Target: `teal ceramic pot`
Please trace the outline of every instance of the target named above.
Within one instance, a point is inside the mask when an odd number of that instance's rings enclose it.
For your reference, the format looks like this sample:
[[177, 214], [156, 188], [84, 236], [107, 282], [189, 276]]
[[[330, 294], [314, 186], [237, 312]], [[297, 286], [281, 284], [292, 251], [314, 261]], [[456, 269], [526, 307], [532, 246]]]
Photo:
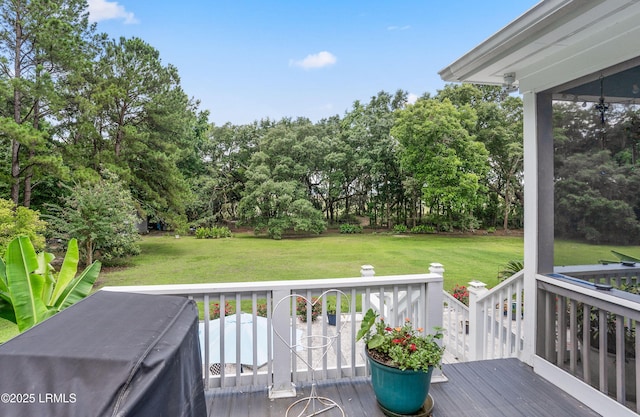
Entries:
[[430, 367], [428, 372], [408, 370], [402, 370], [384, 365], [372, 359], [367, 353], [371, 370], [371, 378], [373, 389], [377, 399], [381, 406], [388, 410], [398, 414], [414, 414], [420, 410], [428, 396], [433, 367]]

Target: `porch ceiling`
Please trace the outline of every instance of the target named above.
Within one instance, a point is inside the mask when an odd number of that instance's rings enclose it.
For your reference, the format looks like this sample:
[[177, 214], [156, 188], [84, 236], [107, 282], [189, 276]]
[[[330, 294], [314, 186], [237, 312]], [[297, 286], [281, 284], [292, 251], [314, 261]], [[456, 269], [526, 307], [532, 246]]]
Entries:
[[597, 101], [600, 95], [600, 78], [603, 77], [604, 91], [607, 101], [625, 102], [640, 98], [640, 89], [632, 87], [640, 85], [640, 53], [637, 42], [640, 37], [640, 0], [543, 0], [501, 30], [450, 65], [439, 72], [442, 79], [446, 81], [501, 85], [505, 84], [505, 74], [515, 73], [515, 85], [522, 92], [551, 91], [556, 99], [570, 99], [582, 101]]

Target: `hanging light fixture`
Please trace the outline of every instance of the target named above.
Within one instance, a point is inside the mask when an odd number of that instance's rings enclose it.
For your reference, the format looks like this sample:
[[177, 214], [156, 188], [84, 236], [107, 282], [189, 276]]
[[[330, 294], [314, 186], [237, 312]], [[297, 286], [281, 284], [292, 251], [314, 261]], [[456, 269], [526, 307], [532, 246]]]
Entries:
[[600, 78], [600, 96], [598, 104], [595, 105], [595, 109], [600, 113], [601, 123], [603, 126], [606, 122], [605, 112], [609, 109], [609, 105], [605, 102], [605, 98], [603, 92], [603, 82], [604, 78], [602, 75]]

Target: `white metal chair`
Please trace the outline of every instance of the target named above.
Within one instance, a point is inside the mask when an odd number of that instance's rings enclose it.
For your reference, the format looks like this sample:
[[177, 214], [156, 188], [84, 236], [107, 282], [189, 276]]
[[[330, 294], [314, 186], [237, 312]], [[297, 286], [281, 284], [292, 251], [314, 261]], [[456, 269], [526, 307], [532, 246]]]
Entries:
[[[289, 406], [286, 412], [285, 417], [295, 409], [301, 409], [297, 417], [306, 417], [315, 416], [330, 410], [337, 409], [345, 417], [344, 409], [332, 399], [318, 395], [315, 374], [323, 359], [338, 340], [343, 329], [346, 324], [346, 320], [336, 327], [335, 334], [330, 335], [324, 334], [309, 334], [299, 338], [285, 337], [274, 330], [274, 334], [311, 370], [311, 390], [309, 396], [298, 399]], [[323, 302], [323, 297], [335, 295], [339, 299], [346, 300], [350, 311], [351, 307], [349, 298], [345, 293], [337, 289], [323, 291], [318, 297], [311, 300], [300, 294], [291, 294], [279, 300], [275, 306], [274, 311], [280, 308], [289, 308], [294, 324], [296, 320], [297, 300], [307, 301], [307, 317], [311, 320], [313, 306]], [[305, 352], [309, 353], [311, 350], [312, 354], [305, 359]], [[342, 303], [337, 303], [337, 309], [341, 309]], [[314, 358], [313, 352], [319, 352]]]

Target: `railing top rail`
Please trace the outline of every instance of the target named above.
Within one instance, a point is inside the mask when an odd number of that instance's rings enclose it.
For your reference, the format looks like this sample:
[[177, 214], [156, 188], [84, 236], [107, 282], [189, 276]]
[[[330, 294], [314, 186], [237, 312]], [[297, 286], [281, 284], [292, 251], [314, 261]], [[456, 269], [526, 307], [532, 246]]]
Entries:
[[381, 287], [399, 285], [422, 284], [426, 282], [443, 282], [443, 277], [437, 274], [412, 274], [410, 275], [395, 275], [389, 276], [317, 279], [274, 281], [244, 282], [235, 282], [191, 284], [150, 285], [138, 286], [112, 286], [102, 287], [103, 291], [126, 292], [137, 292], [158, 295], [192, 295], [194, 296], [216, 293], [268, 292], [279, 289], [303, 290], [314, 289], [323, 289], [337, 287], [342, 288], [346, 287], [351, 288]]
[[542, 275], [536, 275], [537, 280], [576, 293], [581, 294], [595, 300], [599, 300], [631, 310], [636, 311], [640, 311], [640, 295], [632, 294], [622, 291], [614, 289], [609, 290], [597, 289], [595, 285], [587, 282], [581, 283], [576, 280], [575, 282], [557, 277]]
[[514, 281], [516, 281], [520, 279], [524, 279], [524, 270], [521, 270], [492, 288], [487, 292], [478, 296], [477, 303], [489, 297], [498, 292], [504, 288], [512, 285]]
[[558, 266], [554, 266], [554, 272], [557, 273], [569, 275], [576, 274], [574, 275], [583, 274], [594, 274], [598, 273], [609, 274], [617, 272], [640, 272], [640, 266], [630, 266], [619, 263], [613, 263], [611, 264], [602, 264], [580, 265]]

